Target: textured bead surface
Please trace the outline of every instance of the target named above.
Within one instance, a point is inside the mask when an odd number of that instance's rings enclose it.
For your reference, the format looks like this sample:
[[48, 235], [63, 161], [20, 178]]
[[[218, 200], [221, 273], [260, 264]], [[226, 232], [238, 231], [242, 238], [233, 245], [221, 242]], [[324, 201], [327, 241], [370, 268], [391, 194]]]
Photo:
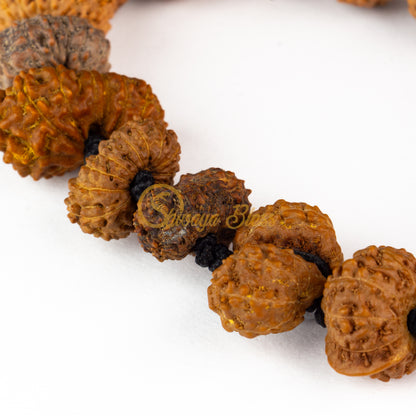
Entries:
[[0, 88], [4, 89], [12, 85], [13, 79], [21, 71], [27, 71], [32, 68], [39, 68], [47, 66], [56, 66], [60, 64], [64, 65], [68, 68], [78, 70], [95, 70], [99, 72], [107, 72], [110, 67], [108, 60], [110, 49], [110, 44], [103, 32], [92, 27], [88, 20], [71, 16], [37, 16], [32, 18], [17, 22], [10, 27], [0, 33]]
[[106, 32], [111, 28], [109, 21], [113, 16], [115, 12], [126, 0], [0, 0], [0, 30], [10, 27], [14, 21], [26, 19], [39, 15], [51, 15], [55, 16], [68, 15], [81, 17], [89, 20], [93, 26]]
[[96, 125], [107, 139], [112, 132], [131, 120], [138, 119], [163, 120], [164, 113], [150, 86], [141, 80], [130, 78], [113, 73], [101, 74], [95, 71], [82, 71], [76, 72], [61, 65], [57, 67], [47, 67], [20, 73], [14, 80], [13, 86], [6, 90], [6, 96], [0, 105], [0, 150], [4, 152], [4, 161], [11, 164], [23, 176], [31, 175], [35, 180], [63, 174], [80, 166], [84, 160], [84, 142], [92, 125]]
[[407, 327], [407, 318], [410, 311], [416, 307], [416, 259], [409, 252], [388, 247], [379, 247], [371, 246], [354, 254], [353, 258], [344, 262], [342, 266], [336, 268], [326, 283], [322, 305], [328, 330], [326, 338], [326, 351], [330, 365], [339, 373], [351, 376], [363, 376], [368, 375], [386, 382], [391, 378], [399, 378], [413, 371], [416, 367], [416, 342]]
[[236, 331], [245, 337], [252, 338], [257, 336], [288, 331], [294, 328], [302, 322], [305, 311], [322, 292], [326, 280], [319, 271], [316, 265], [304, 260], [290, 249], [281, 249], [272, 244], [259, 243], [255, 244], [247, 243], [236, 252], [225, 260], [213, 273], [212, 283], [208, 290], [209, 305], [212, 310], [220, 315], [223, 327], [228, 331]]
[[99, 146], [99, 154], [88, 157], [85, 165], [81, 167], [78, 177], [69, 180], [70, 195], [65, 201], [69, 212], [68, 216], [72, 223], [78, 223], [83, 231], [106, 240], [115, 239], [126, 237], [133, 229], [133, 214], [137, 207], [130, 191], [131, 184], [139, 171], [150, 171], [156, 183], [171, 184], [176, 173], [179, 169], [180, 147], [175, 133], [171, 130], [166, 130], [163, 122], [148, 121], [143, 123], [129, 122], [119, 129], [113, 132], [109, 140], [102, 141]]
[[[226, 220], [234, 211], [234, 205], [245, 204], [250, 207], [248, 196], [251, 192], [244, 187], [244, 181], [237, 179], [234, 173], [217, 168], [211, 168], [195, 174], [182, 175], [178, 184], [171, 190], [163, 189], [153, 189], [139, 205], [141, 210], [135, 213], [135, 230], [138, 234], [139, 240], [145, 250], [151, 253], [159, 260], [174, 259], [178, 260], [183, 258], [191, 252], [197, 240], [211, 233], [216, 234], [219, 242], [229, 245], [236, 231], [228, 228]], [[178, 201], [178, 194], [184, 206], [179, 210]], [[176, 216], [167, 215], [171, 212]], [[209, 217], [212, 221], [206, 222]], [[166, 225], [160, 227], [165, 221]]]
[[251, 214], [252, 221], [238, 229], [234, 241], [234, 249], [237, 250], [248, 242], [258, 242], [271, 243], [280, 248], [294, 248], [309, 253], [316, 254], [332, 268], [341, 264], [343, 260], [342, 251], [336, 240], [336, 235], [330, 218], [321, 212], [318, 207], [309, 205], [305, 203], [293, 203], [282, 200], [278, 200], [273, 204], [261, 208]]

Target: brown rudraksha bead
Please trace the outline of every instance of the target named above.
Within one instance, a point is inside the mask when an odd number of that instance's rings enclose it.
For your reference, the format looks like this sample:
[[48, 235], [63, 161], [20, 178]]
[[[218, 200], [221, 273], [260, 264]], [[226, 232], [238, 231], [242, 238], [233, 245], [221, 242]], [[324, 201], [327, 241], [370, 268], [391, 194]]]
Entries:
[[413, 255], [402, 249], [371, 246], [355, 253], [352, 259], [346, 261], [333, 271], [333, 276], [329, 277], [325, 287], [322, 307], [325, 313], [325, 320], [328, 330], [326, 338], [326, 351], [329, 363], [338, 373], [351, 376], [369, 376], [385, 381], [411, 373], [416, 367], [416, 343], [407, 326], [407, 319], [410, 311], [416, 307], [416, 260]]
[[236, 205], [246, 205], [248, 211], [250, 204], [247, 198], [251, 191], [244, 188], [244, 181], [237, 179], [234, 173], [217, 168], [211, 168], [195, 174], [182, 175], [178, 184], [170, 189], [163, 187], [156, 187], [143, 195], [143, 199], [138, 204], [138, 209], [134, 218], [135, 230], [145, 251], [152, 253], [158, 260], [163, 261], [167, 259], [178, 260], [188, 255], [193, 249], [197, 240], [209, 234], [216, 234], [220, 242], [229, 245], [236, 231], [228, 227], [227, 220], [233, 214]]
[[229, 331], [238, 331], [242, 336], [250, 337], [291, 330], [302, 322], [305, 311], [311, 306], [318, 307], [323, 290], [325, 277], [331, 273], [331, 269], [341, 264], [343, 257], [330, 219], [317, 208], [303, 203], [290, 203], [279, 199], [275, 204], [260, 208], [252, 213], [238, 229], [233, 242], [234, 252], [213, 274], [212, 284], [208, 290], [209, 303], [212, 310], [220, 315], [224, 328]]
[[315, 264], [304, 260], [290, 249], [281, 249], [272, 244], [260, 243], [247, 243], [232, 255], [223, 261], [222, 265], [213, 272], [212, 284], [208, 289], [208, 295], [209, 305], [212, 310], [220, 315], [223, 327], [229, 332], [236, 331], [245, 337], [252, 338], [257, 336], [288, 331], [294, 328], [302, 322], [306, 309], [311, 306], [314, 300], [322, 295], [325, 279]]
[[416, 17], [416, 0], [408, 0], [409, 10], [410, 13], [415, 17]]
[[42, 177], [49, 178], [72, 170], [80, 166], [84, 160], [84, 142], [88, 135], [91, 127], [98, 128], [107, 139], [112, 132], [131, 120], [147, 119], [162, 120], [164, 113], [157, 98], [152, 92], [151, 87], [143, 81], [112, 73], [102, 74], [95, 71], [82, 71], [76, 72], [61, 65], [57, 67], [48, 67], [21, 72], [14, 80], [13, 86], [6, 90], [6, 95], [0, 106], [0, 150], [4, 152], [4, 162], [11, 163], [21, 176], [31, 175], [36, 181]]
[[81, 17], [89, 20], [93, 26], [106, 32], [111, 28], [109, 21], [113, 16], [116, 11], [125, 1], [123, 0], [11, 0], [0, 0], [0, 30], [10, 27], [14, 21], [26, 19], [39, 15], [51, 15], [55, 16], [68, 15]]
[[274, 204], [263, 207], [252, 213], [244, 226], [238, 228], [234, 241], [234, 250], [238, 250], [248, 242], [259, 243], [270, 243], [279, 248], [292, 248], [319, 256], [325, 262], [329, 265], [331, 269], [341, 264], [343, 260], [342, 251], [336, 239], [336, 235], [331, 220], [327, 215], [322, 213], [318, 207], [309, 205], [305, 203], [293, 203], [278, 199]]
[[339, 0], [340, 2], [347, 3], [353, 5], [355, 5], [361, 7], [367, 7], [369, 8], [377, 6], [384, 5], [390, 1], [391, 0]]
[[155, 122], [149, 121], [143, 123], [129, 122], [111, 134], [110, 139], [101, 141], [99, 145], [99, 154], [87, 157], [85, 165], [81, 167], [78, 177], [69, 180], [70, 195], [65, 201], [69, 212], [68, 216], [72, 223], [78, 223], [83, 231], [106, 240], [115, 239], [126, 237], [133, 229], [133, 215], [136, 208], [136, 203], [133, 199], [130, 191], [132, 182], [138, 173], [143, 171], [150, 172], [156, 183], [172, 184], [175, 175], [179, 169], [180, 147], [175, 133], [171, 130], [166, 130], [165, 125], [162, 121]]
[[12, 26], [0, 32], [0, 88], [4, 89], [12, 85], [14, 77], [18, 75], [20, 71], [26, 71], [32, 68], [39, 68], [47, 66], [56, 66], [60, 64], [64, 65], [68, 68], [76, 70], [95, 70], [99, 72], [107, 72], [110, 67], [108, 60], [110, 49], [110, 44], [103, 32], [92, 27], [88, 20], [72, 16], [38, 16], [17, 22]]

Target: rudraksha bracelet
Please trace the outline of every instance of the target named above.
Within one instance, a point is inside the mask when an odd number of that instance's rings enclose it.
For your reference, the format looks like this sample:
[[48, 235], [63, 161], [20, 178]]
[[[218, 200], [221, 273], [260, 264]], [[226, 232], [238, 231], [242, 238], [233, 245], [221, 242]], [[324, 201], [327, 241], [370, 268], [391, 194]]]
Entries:
[[[281, 200], [252, 212], [248, 197], [250, 193], [234, 173], [218, 168], [210, 168], [194, 174], [183, 175], [177, 184], [173, 185], [174, 176], [179, 170], [180, 147], [175, 133], [167, 128], [162, 107], [148, 84], [140, 80], [106, 72], [108, 68], [108, 43], [100, 30], [91, 28], [87, 21], [77, 17], [51, 16], [27, 16], [19, 11], [23, 2], [14, 2], [9, 10], [26, 19], [0, 34], [5, 39], [1, 53], [3, 84], [9, 88], [0, 91], [0, 150], [4, 152], [4, 161], [11, 164], [23, 176], [31, 175], [35, 180], [60, 175], [80, 167], [79, 174], [69, 182], [70, 193], [66, 201], [70, 220], [80, 226], [83, 231], [106, 240], [123, 238], [135, 231], [143, 248], [160, 260], [181, 259], [192, 253], [197, 263], [213, 272], [212, 284], [208, 289], [209, 307], [220, 316], [223, 327], [249, 338], [288, 331], [302, 323], [306, 312], [314, 312], [317, 323], [327, 327], [326, 351], [330, 365], [338, 372], [352, 376], [367, 375], [385, 381], [411, 373], [416, 366], [416, 258], [402, 249], [371, 246], [355, 253], [352, 259], [344, 261], [331, 220], [316, 207], [303, 203], [292, 203]], [[77, 0], [66, 11], [72, 15], [91, 18], [93, 26], [108, 30], [108, 19], [123, 1], [111, 1], [101, 22], [94, 14], [81, 15]], [[64, 30], [73, 30], [82, 35], [77, 39], [72, 39]], [[358, 5], [372, 6], [386, 2], [364, 1]], [[7, 24], [0, 11], [0, 24]]]

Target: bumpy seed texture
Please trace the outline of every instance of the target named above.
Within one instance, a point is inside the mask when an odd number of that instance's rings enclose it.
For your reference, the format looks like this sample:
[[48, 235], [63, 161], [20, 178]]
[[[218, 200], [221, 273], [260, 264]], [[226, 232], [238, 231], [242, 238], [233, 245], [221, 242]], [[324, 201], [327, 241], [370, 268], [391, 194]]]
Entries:
[[26, 19], [39, 15], [47, 15], [60, 16], [65, 15], [82, 17], [89, 20], [93, 26], [106, 32], [111, 28], [109, 21], [113, 16], [116, 11], [125, 1], [115, 0], [0, 0], [0, 31], [10, 26], [16, 21]]
[[143, 123], [133, 122], [128, 122], [121, 128], [113, 132], [109, 140], [102, 141], [99, 146], [99, 154], [88, 157], [85, 165], [81, 167], [78, 177], [69, 180], [70, 195], [65, 201], [69, 212], [68, 216], [72, 223], [78, 223], [83, 231], [106, 240], [124, 238], [133, 230], [133, 215], [136, 208], [136, 204], [130, 192], [131, 183], [139, 172], [145, 170], [151, 172], [154, 179], [157, 183], [171, 184], [176, 173], [179, 169], [180, 147], [175, 133], [171, 130], [166, 130], [163, 122], [148, 121]]
[[351, 376], [369, 376], [385, 381], [411, 373], [416, 367], [416, 344], [407, 327], [407, 318], [410, 311], [416, 307], [416, 260], [414, 256], [402, 249], [371, 246], [354, 254], [353, 259], [345, 261], [342, 266], [336, 268], [326, 283], [322, 305], [328, 330], [326, 338], [326, 351], [329, 363], [337, 372]]
[[93, 71], [82, 71], [76, 72], [61, 65], [57, 67], [47, 67], [20, 73], [14, 80], [13, 86], [6, 90], [6, 96], [0, 105], [0, 150], [4, 152], [4, 162], [11, 163], [21, 176], [31, 175], [35, 180], [63, 174], [80, 166], [84, 160], [84, 142], [92, 125], [97, 126], [107, 139], [113, 131], [133, 119], [148, 119], [159, 120], [163, 119], [164, 113], [150, 86], [141, 80], [130, 78], [113, 73], [103, 74]]
[[95, 70], [99, 72], [107, 72], [110, 67], [108, 60], [110, 49], [110, 44], [103, 32], [92, 27], [88, 20], [70, 16], [38, 16], [14, 23], [12, 27], [0, 32], [0, 88], [4, 89], [12, 85], [13, 79], [21, 71], [26, 71], [32, 68], [39, 68], [47, 66], [56, 66], [61, 64], [71, 69], [80, 70]]
[[318, 207], [309, 205], [305, 203], [292, 203], [282, 200], [278, 200], [274, 204], [263, 207], [252, 213], [244, 226], [238, 228], [234, 241], [234, 249], [237, 250], [248, 242], [255, 242], [271, 243], [280, 248], [292, 248], [317, 255], [332, 268], [340, 265], [343, 260], [342, 251], [336, 240], [336, 235], [330, 218], [321, 212]]
[[304, 260], [290, 249], [281, 249], [272, 244], [260, 243], [256, 244], [248, 243], [225, 260], [222, 265], [213, 272], [212, 284], [208, 289], [209, 307], [220, 316], [223, 327], [229, 332], [236, 331], [245, 337], [252, 338], [257, 336], [288, 331], [294, 328], [302, 322], [306, 309], [312, 305], [313, 301], [321, 295], [325, 284], [325, 279], [319, 271], [316, 265]]
[[341, 2], [350, 4], [362, 7], [366, 7], [370, 8], [372, 7], [384, 5], [390, 1], [391, 0], [338, 0]]
[[244, 188], [244, 181], [237, 179], [234, 173], [217, 168], [211, 168], [195, 174], [182, 175], [179, 182], [173, 189], [159, 188], [153, 188], [138, 204], [138, 210], [135, 214], [134, 223], [139, 240], [145, 250], [151, 253], [159, 260], [173, 259], [178, 260], [183, 258], [191, 252], [197, 240], [211, 233], [216, 234], [219, 242], [228, 246], [236, 232], [227, 226], [227, 218], [233, 214], [235, 204], [244, 204], [250, 206], [248, 196], [251, 191]]

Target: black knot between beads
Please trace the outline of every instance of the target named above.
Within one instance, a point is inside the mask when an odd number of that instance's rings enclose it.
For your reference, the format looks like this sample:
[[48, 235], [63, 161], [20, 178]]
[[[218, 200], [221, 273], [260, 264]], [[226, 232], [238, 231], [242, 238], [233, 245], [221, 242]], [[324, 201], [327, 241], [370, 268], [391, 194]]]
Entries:
[[211, 272], [212, 272], [221, 265], [223, 260], [233, 254], [225, 245], [218, 243], [215, 234], [208, 234], [207, 236], [198, 239], [193, 249], [196, 255], [195, 259], [195, 263], [202, 267], [208, 267]]
[[322, 275], [326, 278], [330, 276], [332, 273], [332, 271], [329, 265], [323, 259], [318, 256], [314, 254], [305, 252], [295, 249], [293, 249], [293, 252], [297, 255], [301, 256], [304, 260], [308, 262], [313, 263], [317, 266]]
[[412, 309], [409, 313], [407, 317], [407, 326], [409, 331], [413, 337], [416, 337], [416, 309]]
[[323, 298], [322, 297], [315, 299], [311, 306], [305, 310], [308, 312], [314, 314], [314, 318], [317, 324], [324, 328], [326, 328], [325, 319], [324, 313], [322, 309], [321, 304]]
[[[313, 263], [317, 266], [322, 275], [326, 278], [332, 274], [332, 270], [328, 264], [318, 256], [314, 254], [305, 252], [295, 249], [294, 250], [293, 250], [295, 254], [301, 256], [304, 260], [308, 262]], [[326, 328], [324, 317], [324, 313], [321, 307], [322, 296], [319, 298], [314, 300], [313, 304], [307, 309], [307, 312], [313, 313], [315, 320], [321, 327]]]
[[88, 138], [85, 140], [84, 145], [84, 159], [88, 158], [89, 156], [96, 155], [99, 153], [99, 145], [102, 140], [107, 140], [107, 139], [101, 132], [100, 128], [94, 125], [90, 127], [88, 134]]
[[150, 186], [155, 185], [155, 180], [151, 172], [146, 170], [140, 170], [135, 176], [130, 184], [130, 193], [134, 203], [137, 205], [139, 199], [144, 190]]

